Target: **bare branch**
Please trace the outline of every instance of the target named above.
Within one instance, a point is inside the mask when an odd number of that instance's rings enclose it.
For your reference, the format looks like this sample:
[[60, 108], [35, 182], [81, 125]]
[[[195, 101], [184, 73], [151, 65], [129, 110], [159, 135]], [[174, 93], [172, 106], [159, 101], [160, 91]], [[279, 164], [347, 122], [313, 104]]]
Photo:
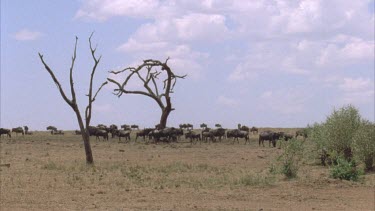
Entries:
[[[89, 42], [91, 54], [94, 61], [94, 65], [92, 69], [90, 80], [88, 98], [89, 98], [87, 107], [86, 108], [85, 116], [86, 118], [86, 124], [87, 128], [89, 125], [88, 125], [91, 120], [91, 116], [92, 102], [94, 101], [92, 96], [93, 80], [97, 66], [101, 59], [101, 56], [97, 59], [95, 55], [96, 47], [94, 50], [92, 47], [91, 39], [94, 33], [93, 31], [89, 38]], [[98, 91], [106, 84], [102, 83], [105, 84], [101, 86]]]
[[157, 85], [155, 80], [155, 76], [152, 76], [151, 79], [154, 85], [157, 97], [158, 95], [159, 97], [159, 93]]
[[73, 109], [73, 102], [67, 98], [67, 97], [61, 86], [61, 85], [51, 69], [50, 68], [45, 62], [43, 58], [43, 55], [39, 53], [38, 53], [42, 63], [43, 63], [43, 64], [45, 68], [48, 72], [52, 78], [54, 82], [58, 88], [60, 92], [61, 95], [68, 105], [72, 107]]
[[76, 35], [76, 40], [73, 54], [72, 59], [70, 70], [70, 83], [72, 99], [72, 103], [75, 104], [76, 104], [76, 96], [74, 87], [73, 74], [73, 70], [76, 57], [76, 53], [78, 38]]
[[[173, 89], [177, 82], [177, 78], [185, 78], [187, 75], [181, 76], [175, 75], [167, 64], [169, 56], [164, 63], [157, 60], [148, 59], [143, 61], [143, 63], [137, 67], [128, 67], [123, 69], [119, 71], [110, 71], [110, 73], [116, 74], [123, 73], [127, 71], [129, 72], [125, 80], [121, 85], [121, 83], [109, 78], [107, 80], [112, 83], [116, 84], [118, 88], [114, 89], [114, 94], [120, 97], [123, 93], [128, 94], [138, 94], [150, 97], [156, 101], [162, 110], [162, 114], [160, 124], [165, 127], [167, 118], [169, 114], [175, 108], [172, 108], [171, 103], [170, 93], [173, 93]], [[143, 82], [143, 87], [148, 91], [141, 91], [135, 90], [133, 91], [125, 89], [130, 78], [136, 74], [139, 80]], [[165, 73], [168, 78], [160, 80], [160, 83], [163, 83], [163, 89], [164, 93], [159, 92], [158, 82], [156, 80], [161, 73]], [[152, 68], [159, 68], [162, 70], [158, 71], [152, 72]], [[141, 71], [146, 71], [145, 74], [141, 74]], [[150, 87], [150, 80], [153, 83]]]
[[94, 102], [96, 98], [97, 95], [103, 87], [107, 84], [108, 84], [108, 81], [104, 81], [106, 82], [103, 82], [101, 86], [100, 86], [92, 99], [92, 102]]

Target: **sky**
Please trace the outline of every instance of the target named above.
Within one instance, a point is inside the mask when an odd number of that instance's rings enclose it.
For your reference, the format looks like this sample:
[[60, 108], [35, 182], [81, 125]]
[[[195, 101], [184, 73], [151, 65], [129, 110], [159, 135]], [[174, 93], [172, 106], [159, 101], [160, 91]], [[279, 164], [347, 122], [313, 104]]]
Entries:
[[[52, 68], [70, 99], [69, 80], [69, 70], [76, 36], [78, 37], [77, 56], [74, 72], [74, 77], [79, 107], [82, 112], [87, 104], [88, 85], [93, 63], [89, 48], [88, 38], [93, 31], [92, 43], [97, 47], [96, 55], [102, 56], [94, 80], [94, 91], [109, 77], [121, 80], [124, 76], [113, 76], [109, 71], [139, 65], [146, 59], [157, 59], [163, 61], [170, 57], [168, 63], [176, 74], [187, 75], [186, 79], [179, 80], [172, 95], [172, 106], [176, 109], [169, 115], [168, 126], [177, 126], [181, 123], [192, 123], [196, 128], [203, 122], [212, 127], [217, 123], [228, 128], [235, 128], [239, 124], [261, 127], [304, 127], [308, 124], [324, 121], [333, 110], [350, 104], [358, 108], [363, 118], [374, 121], [374, 0], [257, 0], [247, 1], [236, 0], [68, 0], [1, 0], [1, 116], [0, 127], [10, 128], [27, 125], [32, 130], [45, 130], [47, 126], [53, 125], [60, 129], [78, 129], [78, 124], [74, 112], [63, 100], [51, 78], [38, 57], [38, 52], [44, 55], [45, 62]], [[123, 95], [119, 98], [113, 94], [114, 85], [106, 85], [94, 101], [91, 125], [104, 124], [138, 124], [141, 128], [153, 126], [159, 122], [161, 110], [153, 100], [137, 95]], [[141, 85], [135, 81], [130, 84], [130, 88], [138, 89]]]

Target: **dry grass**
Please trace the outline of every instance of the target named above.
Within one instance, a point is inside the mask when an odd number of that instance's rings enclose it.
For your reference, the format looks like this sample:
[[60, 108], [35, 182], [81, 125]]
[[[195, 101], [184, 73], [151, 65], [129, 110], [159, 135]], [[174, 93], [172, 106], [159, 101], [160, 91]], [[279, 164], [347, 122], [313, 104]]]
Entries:
[[[244, 139], [238, 144], [227, 140], [220, 143], [191, 145], [185, 140], [171, 144], [146, 144], [142, 142], [120, 143], [115, 139], [105, 142], [92, 139], [95, 166], [86, 166], [84, 159], [84, 151], [80, 136], [69, 133], [64, 136], [54, 136], [44, 132], [34, 132], [33, 136], [15, 137], [11, 139], [1, 138], [1, 164], [9, 163], [10, 167], [0, 167], [1, 183], [1, 199], [0, 206], [6, 210], [85, 210], [89, 209], [106, 210], [222, 210], [291, 210], [374, 210], [374, 175], [368, 175], [359, 183], [329, 179], [327, 168], [316, 165], [312, 155], [306, 154], [296, 180], [285, 180], [282, 175], [275, 174], [271, 167], [276, 157], [281, 153], [281, 149], [258, 146], [256, 136], [251, 136], [251, 145], [244, 145]], [[292, 133], [296, 129], [279, 129]]]

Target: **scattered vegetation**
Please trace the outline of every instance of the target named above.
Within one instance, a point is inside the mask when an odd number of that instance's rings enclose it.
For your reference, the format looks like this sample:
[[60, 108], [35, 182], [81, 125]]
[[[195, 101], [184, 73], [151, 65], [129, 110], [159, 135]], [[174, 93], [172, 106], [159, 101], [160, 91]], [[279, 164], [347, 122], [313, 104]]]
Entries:
[[236, 184], [243, 186], [256, 186], [260, 187], [269, 186], [273, 185], [275, 183], [276, 179], [275, 177], [271, 175], [253, 174], [248, 174], [239, 178], [236, 182]]
[[[303, 156], [304, 146], [304, 142], [296, 139], [292, 139], [287, 142], [287, 143], [282, 146], [284, 146], [284, 150], [282, 154], [278, 157], [278, 160], [281, 165], [281, 169], [280, 172], [285, 175], [288, 179], [291, 179], [297, 177], [298, 170], [299, 168], [300, 162]], [[274, 172], [275, 170], [273, 165], [270, 170], [270, 172]]]
[[330, 170], [330, 176], [336, 179], [341, 179], [345, 180], [358, 181], [359, 177], [363, 174], [362, 171], [357, 168], [357, 165], [354, 159], [353, 159], [349, 161], [344, 158], [340, 156], [336, 158], [336, 164], [331, 167]]
[[365, 165], [365, 170], [368, 171], [374, 170], [375, 150], [375, 124], [370, 122], [366, 120], [363, 120], [359, 128], [356, 132], [353, 137], [353, 147], [355, 156], [358, 160], [362, 161]]
[[317, 123], [313, 125], [311, 129], [310, 138], [316, 145], [316, 149], [319, 154], [322, 165], [333, 165], [331, 168], [331, 176], [335, 178], [351, 180], [356, 181], [361, 173], [357, 166], [355, 159], [357, 159], [365, 164], [367, 170], [373, 169], [375, 153], [374, 124], [361, 118], [358, 110], [354, 107], [349, 105], [334, 111], [328, 116], [325, 122], [319, 124]]

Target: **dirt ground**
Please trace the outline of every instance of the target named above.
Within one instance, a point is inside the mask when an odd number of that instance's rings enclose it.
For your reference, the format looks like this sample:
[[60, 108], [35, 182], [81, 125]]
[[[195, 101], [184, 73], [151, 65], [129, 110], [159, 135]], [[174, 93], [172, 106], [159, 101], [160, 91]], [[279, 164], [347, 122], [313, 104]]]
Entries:
[[106, 142], [92, 138], [91, 142], [95, 163], [93, 167], [86, 166], [83, 145], [80, 137], [68, 131], [64, 136], [52, 135], [46, 132], [36, 132], [32, 135], [24, 136], [14, 136], [10, 139], [1, 137], [1, 164], [10, 164], [10, 167], [2, 165], [0, 169], [1, 182], [0, 205], [1, 210], [202, 210], [362, 210], [375, 210], [375, 174], [368, 174], [359, 182], [342, 181], [329, 178], [329, 169], [315, 164], [312, 158], [304, 159], [297, 178], [292, 180], [285, 179], [282, 175], [271, 173], [270, 166], [283, 149], [264, 147], [259, 147], [255, 136], [251, 136], [251, 143], [244, 146], [244, 140], [233, 144], [230, 140], [209, 144], [205, 143], [193, 145], [182, 139], [178, 143], [146, 144], [142, 141], [126, 143], [113, 138]]

